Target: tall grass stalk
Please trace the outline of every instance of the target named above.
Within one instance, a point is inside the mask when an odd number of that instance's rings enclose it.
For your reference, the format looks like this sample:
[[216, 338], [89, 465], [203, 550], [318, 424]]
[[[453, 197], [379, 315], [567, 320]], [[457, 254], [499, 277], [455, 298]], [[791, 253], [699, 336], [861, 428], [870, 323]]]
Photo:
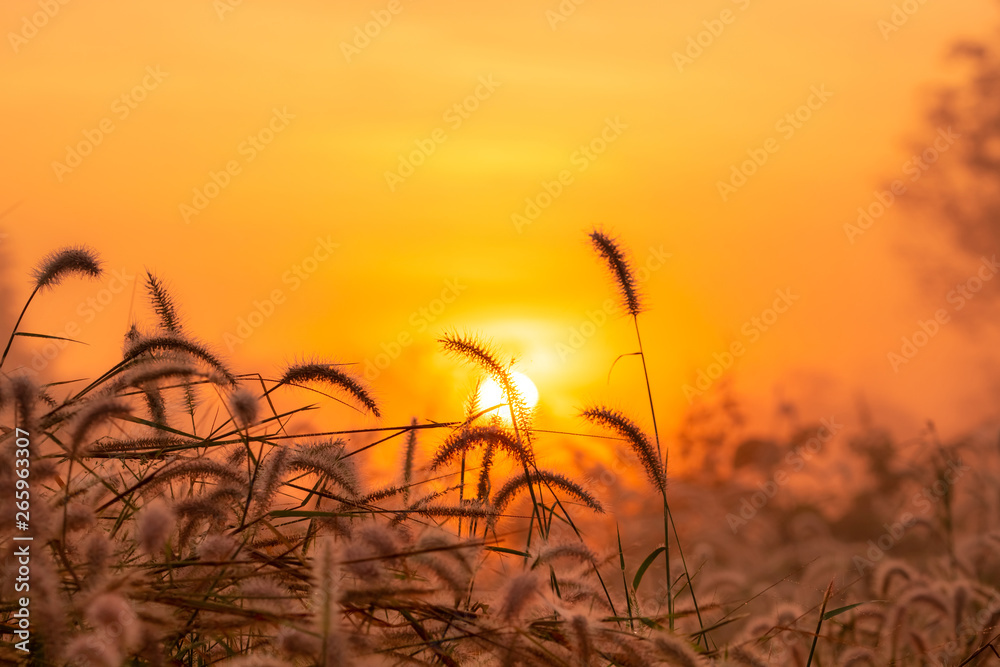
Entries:
[[[686, 582], [698, 619], [700, 627], [705, 629], [696, 595], [667, 496], [666, 485], [668, 466], [668, 450], [661, 448], [656, 415], [645, 353], [637, 316], [643, 311], [643, 298], [629, 258], [617, 241], [604, 232], [594, 228], [589, 236], [595, 250], [604, 261], [618, 289], [620, 299], [625, 310], [633, 320], [652, 423], [657, 454], [662, 463], [664, 482], [662, 486], [665, 577], [667, 596], [670, 629], [674, 629], [674, 597], [672, 592], [673, 580], [671, 574], [670, 533], [673, 533]], [[707, 647], [708, 639], [703, 635]]]

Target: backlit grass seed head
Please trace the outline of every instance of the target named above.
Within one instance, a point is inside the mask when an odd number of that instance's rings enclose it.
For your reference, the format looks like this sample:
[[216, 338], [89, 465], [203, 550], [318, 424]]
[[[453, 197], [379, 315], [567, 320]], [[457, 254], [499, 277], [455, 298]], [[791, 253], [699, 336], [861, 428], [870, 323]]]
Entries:
[[769, 667], [770, 662], [758, 652], [752, 648], [736, 646], [729, 650], [730, 656], [733, 661], [739, 665], [747, 667]]
[[509, 579], [502, 590], [498, 615], [499, 620], [506, 624], [517, 624], [522, 614], [527, 608], [539, 595], [540, 585], [539, 578], [533, 570], [516, 575]]
[[275, 646], [282, 652], [290, 656], [297, 657], [305, 657], [317, 654], [320, 650], [321, 644], [319, 638], [313, 635], [294, 628], [285, 627], [280, 629], [275, 637]]
[[193, 441], [177, 436], [169, 436], [157, 435], [152, 437], [129, 438], [119, 439], [102, 439], [90, 446], [90, 456], [103, 456], [124, 453], [136, 453], [142, 455], [148, 455], [164, 449], [188, 446]]
[[66, 611], [61, 593], [61, 581], [59, 571], [51, 558], [43, 552], [33, 552], [31, 558], [31, 579], [30, 583], [32, 628], [38, 631], [43, 640], [62, 640], [66, 625]]
[[354, 496], [360, 495], [356, 472], [350, 460], [345, 457], [344, 443], [340, 440], [301, 445], [288, 459], [286, 467], [290, 470], [320, 474], [337, 484]]
[[117, 593], [102, 593], [96, 597], [87, 605], [85, 618], [98, 636], [103, 636], [112, 642], [123, 652], [128, 652], [137, 646], [141, 638], [141, 622], [135, 611], [126, 599]]
[[84, 583], [90, 584], [106, 573], [114, 552], [114, 545], [104, 532], [96, 531], [87, 539], [84, 550], [88, 575]]
[[146, 385], [140, 389], [143, 395], [149, 414], [149, 420], [155, 424], [166, 425], [168, 421], [167, 406], [162, 393], [156, 386]]
[[36, 289], [40, 289], [53, 287], [60, 283], [62, 279], [70, 275], [75, 274], [91, 278], [97, 278], [101, 276], [102, 271], [97, 253], [85, 246], [76, 246], [61, 249], [53, 252], [42, 259], [33, 272]]
[[389, 499], [404, 493], [407, 489], [401, 486], [390, 485], [384, 487], [378, 488], [358, 498], [358, 502], [362, 504], [369, 504], [378, 502]]
[[403, 482], [405, 489], [405, 496], [408, 502], [409, 494], [409, 488], [412, 482], [415, 452], [417, 445], [417, 420], [415, 417], [411, 419], [411, 429], [408, 433], [405, 447], [403, 467]]
[[468, 590], [471, 579], [468, 573], [461, 570], [433, 554], [422, 554], [414, 558], [417, 562], [431, 572], [438, 581], [453, 594], [456, 604]]
[[166, 331], [175, 335], [181, 335], [181, 324], [172, 298], [160, 279], [147, 270], [146, 287], [150, 300], [151, 305], [160, 322], [160, 326]]
[[89, 437], [92, 430], [105, 421], [125, 418], [131, 416], [131, 408], [124, 400], [113, 398], [107, 398], [89, 401], [77, 415], [74, 431], [70, 443], [70, 454], [74, 456], [86, 453], [91, 444]]
[[240, 595], [246, 607], [250, 609], [264, 611], [273, 614], [278, 614], [285, 610], [288, 603], [293, 597], [289, 590], [272, 579], [260, 577], [243, 581], [240, 587]]
[[234, 419], [241, 428], [246, 429], [255, 422], [258, 410], [258, 403], [256, 395], [251, 391], [241, 386], [233, 392], [230, 397], [230, 405]]
[[883, 597], [887, 596], [891, 588], [895, 584], [905, 588], [919, 580], [919, 575], [913, 568], [903, 561], [897, 559], [887, 558], [877, 564], [872, 576], [872, 588], [876, 595]]
[[33, 423], [37, 405], [39, 401], [39, 390], [36, 384], [28, 377], [19, 375], [14, 377], [10, 380], [10, 390], [19, 422], [22, 428], [30, 429]]
[[319, 635], [321, 644], [318, 653], [319, 663], [330, 667], [351, 664], [349, 657], [349, 646], [343, 631], [340, 581], [341, 577], [337, 547], [333, 539], [322, 539], [317, 543], [311, 566], [312, 608], [314, 623], [314, 631]]
[[395, 563], [396, 559], [393, 555], [401, 551], [395, 536], [387, 527], [376, 524], [372, 524], [361, 527], [354, 533], [344, 555], [344, 565], [361, 579], [372, 580], [376, 579], [387, 566]]
[[580, 665], [590, 665], [593, 653], [593, 642], [591, 636], [591, 632], [590, 621], [586, 616], [578, 614], [573, 616], [570, 620], [569, 624], [574, 642], [575, 646], [575, 653]]
[[577, 560], [586, 563], [596, 563], [596, 557], [594, 553], [581, 542], [578, 541], [543, 545], [538, 551], [533, 567], [550, 562], [557, 559], [566, 558]]
[[287, 468], [287, 463], [290, 452], [287, 447], [278, 447], [271, 450], [264, 459], [254, 489], [254, 499], [264, 511], [268, 511], [282, 483], [282, 477]]
[[464, 405], [465, 425], [471, 424], [480, 409], [482, 387], [483, 383], [482, 377], [477, 378], [473, 389], [467, 397]]
[[84, 504], [76, 502], [70, 502], [66, 507], [64, 518], [63, 531], [70, 533], [88, 529], [94, 526], [96, 521], [96, 517], [92, 508]]
[[72, 667], [120, 667], [124, 658], [118, 649], [110, 642], [104, 640], [97, 632], [89, 634], [84, 634], [73, 638], [67, 645], [65, 651], [68, 658], [66, 664]]
[[432, 517], [469, 518], [487, 518], [491, 520], [495, 519], [496, 511], [491, 505], [473, 500], [465, 500], [459, 505], [425, 505], [414, 508], [411, 512], [422, 516]]
[[837, 667], [877, 667], [876, 654], [871, 650], [865, 647], [851, 647], [844, 651], [837, 663]]
[[561, 474], [544, 470], [531, 472], [530, 477], [524, 473], [511, 478], [494, 496], [492, 503], [498, 516], [502, 514], [510, 503], [519, 492], [527, 488], [530, 483], [541, 483], [562, 491], [588, 507], [599, 514], [604, 512], [603, 506], [590, 492]]
[[417, 555], [412, 559], [428, 570], [446, 587], [454, 594], [456, 601], [460, 599], [467, 591], [472, 577], [472, 568], [465, 556], [466, 549], [459, 548], [441, 534], [426, 534], [421, 536], [415, 548]]
[[902, 640], [904, 644], [910, 637], [908, 630], [910, 625], [909, 621], [910, 617], [923, 613], [930, 612], [939, 619], [951, 617], [950, 600], [938, 590], [922, 586], [912, 587], [894, 600], [884, 622], [879, 643], [891, 651], [895, 650]]
[[445, 352], [479, 367], [501, 388], [513, 413], [515, 430], [520, 430], [521, 437], [526, 440], [530, 440], [530, 425], [532, 414], [518, 389], [510, 366], [502, 364], [492, 342], [469, 335], [454, 333], [448, 333], [438, 340]]
[[777, 628], [793, 628], [799, 620], [803, 618], [806, 612], [800, 605], [793, 603], [782, 603], [777, 606], [773, 613], [773, 626]]
[[209, 478], [215, 481], [245, 488], [248, 484], [245, 473], [207, 457], [199, 457], [184, 460], [167, 467], [158, 469], [153, 477], [142, 490], [147, 494], [157, 490], [177, 479], [184, 479], [191, 482], [201, 478]]
[[686, 640], [674, 634], [666, 632], [658, 632], [651, 638], [657, 653], [667, 659], [669, 664], [679, 667], [703, 667], [707, 664], [702, 656], [698, 654]]
[[130, 387], [139, 388], [165, 381], [180, 379], [190, 379], [193, 375], [216, 381], [220, 384], [228, 384], [215, 373], [206, 373], [191, 365], [171, 360], [151, 360], [148, 362], [137, 365], [120, 374], [116, 380], [107, 385], [107, 392], [119, 392]]
[[342, 390], [353, 397], [370, 412], [377, 417], [381, 416], [378, 406], [370, 394], [369, 390], [357, 379], [351, 375], [338, 369], [334, 364], [326, 362], [308, 362], [289, 366], [278, 382], [282, 384], [303, 384], [314, 382], [329, 384]]
[[591, 582], [591, 570], [584, 575], [573, 577], [560, 576], [558, 583], [561, 599], [566, 605], [585, 607], [593, 611], [599, 609], [609, 613], [613, 611], [604, 591], [598, 586]]
[[647, 667], [658, 662], [647, 650], [645, 642], [641, 643], [632, 640], [632, 636], [616, 632], [605, 631], [603, 634], [606, 641], [614, 647], [609, 657], [613, 657], [615, 664], [621, 667]]
[[533, 465], [533, 459], [530, 452], [508, 432], [498, 426], [490, 425], [488, 426], [476, 426], [458, 430], [451, 433], [436, 453], [431, 463], [431, 469], [434, 470], [460, 457], [460, 455], [479, 445], [488, 445], [505, 450], [520, 464]]
[[217, 534], [212, 534], [206, 536], [197, 548], [199, 558], [204, 561], [215, 562], [225, 561], [231, 558], [236, 551], [237, 543], [236, 539], [229, 535]]
[[196, 358], [206, 364], [218, 373], [226, 384], [230, 386], [236, 386], [236, 379], [220, 359], [203, 345], [171, 334], [172, 335], [161, 335], [145, 336], [126, 342], [123, 358], [123, 362], [130, 362], [146, 355], [157, 353], [177, 353]]
[[234, 486], [221, 485], [217, 487], [208, 487], [207, 492], [195, 494], [176, 501], [173, 508], [178, 517], [194, 520], [208, 520], [212, 526], [221, 526], [230, 515], [230, 503], [246, 497], [241, 489]]
[[642, 310], [642, 304], [643, 298], [639, 290], [631, 262], [626, 254], [618, 245], [617, 241], [601, 231], [595, 229], [589, 235], [594, 248], [605, 262], [614, 279], [626, 311], [633, 316], [637, 316]]
[[488, 441], [482, 456], [479, 475], [477, 483], [477, 497], [479, 501], [486, 502], [488, 498], [492, 488], [490, 475], [494, 461], [495, 449], [495, 445], [492, 441]]
[[153, 556], [159, 555], [174, 529], [176, 520], [174, 513], [162, 499], [154, 499], [138, 512], [137, 519], [136, 540], [142, 551], [148, 555]]
[[582, 411], [581, 416], [587, 421], [615, 432], [624, 439], [638, 457], [652, 484], [665, 494], [666, 490], [666, 479], [663, 464], [658, 455], [655, 448], [638, 425], [617, 411], [606, 407], [593, 407]]

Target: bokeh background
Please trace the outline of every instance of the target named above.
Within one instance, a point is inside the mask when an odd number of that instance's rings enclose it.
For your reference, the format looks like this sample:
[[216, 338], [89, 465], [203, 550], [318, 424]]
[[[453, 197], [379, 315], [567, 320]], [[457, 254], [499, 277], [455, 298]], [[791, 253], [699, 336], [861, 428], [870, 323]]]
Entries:
[[[746, 431], [770, 432], [827, 417], [854, 429], [873, 422], [906, 437], [930, 420], [948, 437], [973, 429], [994, 416], [998, 391], [994, 317], [1000, 281], [987, 280], [957, 309], [956, 287], [967, 283], [997, 251], [995, 170], [1000, 152], [995, 66], [996, 4], [982, 0], [812, 3], [752, 0], [687, 2], [526, 2], [177, 0], [170, 2], [7, 0], [0, 7], [2, 109], [0, 175], [0, 330], [7, 333], [31, 287], [29, 271], [47, 251], [69, 244], [88, 243], [100, 252], [110, 273], [102, 283], [72, 282], [37, 299], [22, 329], [62, 336], [72, 324], [87, 346], [19, 339], [15, 360], [65, 379], [91, 376], [113, 363], [128, 324], [149, 314], [141, 284], [147, 268], [167, 281], [189, 330], [232, 360], [236, 370], [272, 373], [281, 363], [312, 355], [358, 365], [384, 406], [385, 424], [455, 419], [472, 381], [469, 371], [440, 353], [435, 340], [443, 330], [474, 331], [491, 338], [538, 384], [540, 429], [580, 431], [576, 411], [592, 399], [627, 406], [642, 418], [645, 398], [637, 358], [616, 356], [636, 350], [631, 320], [604, 307], [615, 290], [587, 243], [586, 232], [600, 225], [632, 250], [649, 308], [640, 318], [662, 430], [674, 434], [704, 406], [739, 404]], [[747, 350], [701, 393], [686, 392], [736, 340]], [[905, 364], [890, 359], [942, 308], [948, 317]], [[798, 297], [766, 330], [757, 325], [781, 289]], [[906, 188], [879, 215], [878, 198], [896, 179]], [[866, 229], [856, 228], [860, 208], [875, 214]]]

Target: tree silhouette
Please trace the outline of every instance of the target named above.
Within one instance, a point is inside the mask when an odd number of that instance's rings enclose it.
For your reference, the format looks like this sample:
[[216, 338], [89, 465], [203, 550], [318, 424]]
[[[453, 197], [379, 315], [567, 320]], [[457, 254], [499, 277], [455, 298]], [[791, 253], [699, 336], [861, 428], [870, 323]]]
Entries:
[[[928, 166], [904, 200], [912, 211], [926, 217], [938, 230], [946, 233], [952, 247], [960, 254], [964, 268], [973, 260], [1000, 253], [1000, 43], [961, 41], [952, 47], [950, 57], [966, 66], [965, 80], [958, 85], [947, 86], [938, 91], [927, 115], [927, 122], [938, 134], [952, 130], [959, 137], [947, 150], [949, 154], [940, 166]], [[988, 290], [996, 298], [1000, 298], [1000, 291]]]

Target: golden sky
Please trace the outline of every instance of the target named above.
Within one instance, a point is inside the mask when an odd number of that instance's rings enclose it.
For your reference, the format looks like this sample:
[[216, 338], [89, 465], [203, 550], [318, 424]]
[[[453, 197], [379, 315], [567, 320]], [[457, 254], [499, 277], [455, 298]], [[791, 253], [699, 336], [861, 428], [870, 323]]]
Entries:
[[[905, 212], [896, 207], [851, 244], [843, 228], [885, 183], [901, 176], [913, 145], [931, 145], [937, 134], [922, 121], [933, 89], [955, 76], [943, 57], [955, 39], [987, 35], [997, 14], [987, 0], [926, 1], [893, 32], [885, 28], [899, 2], [862, 0], [822, 3], [746, 0], [686, 3], [510, 0], [504, 3], [409, 0], [351, 2], [236, 0], [111, 1], [6, 0], [0, 7], [3, 108], [0, 211], [18, 204], [0, 223], [8, 312], [28, 294], [27, 271], [48, 251], [66, 244], [89, 243], [128, 284], [99, 311], [84, 304], [114, 284], [74, 282], [38, 299], [24, 328], [58, 334], [74, 322], [89, 345], [58, 355], [61, 373], [92, 374], [112, 362], [132, 311], [144, 305], [132, 288], [147, 267], [168, 281], [190, 330], [231, 358], [238, 370], [264, 369], [312, 353], [365, 367], [382, 353], [396, 357], [373, 380], [389, 423], [455, 417], [472, 377], [433, 342], [446, 329], [482, 332], [502, 345], [541, 389], [540, 427], [579, 429], [574, 412], [590, 400], [611, 400], [643, 418], [639, 366], [625, 358], [606, 381], [614, 357], [636, 349], [631, 323], [617, 312], [600, 322], [613, 287], [585, 241], [588, 230], [601, 225], [633, 250], [650, 308], [641, 318], [656, 401], [665, 425], [676, 426], [688, 404], [683, 387], [738, 341], [746, 348], [726, 374], [766, 428], [778, 398], [799, 404], [806, 416], [857, 422], [856, 400], [863, 395], [878, 420], [908, 429], [928, 418], [956, 432], [988, 414], [993, 398], [974, 343], [949, 323], [913, 361], [894, 371], [886, 356], [946, 303], [944, 295], [924, 293], [897, 247], [907, 233]], [[719, 193], [732, 168], [755, 156], [761, 164], [743, 186]], [[789, 306], [765, 332], [754, 323], [783, 293]], [[238, 345], [239, 323], [279, 304]], [[20, 362], [30, 362], [33, 344], [22, 340]]]

